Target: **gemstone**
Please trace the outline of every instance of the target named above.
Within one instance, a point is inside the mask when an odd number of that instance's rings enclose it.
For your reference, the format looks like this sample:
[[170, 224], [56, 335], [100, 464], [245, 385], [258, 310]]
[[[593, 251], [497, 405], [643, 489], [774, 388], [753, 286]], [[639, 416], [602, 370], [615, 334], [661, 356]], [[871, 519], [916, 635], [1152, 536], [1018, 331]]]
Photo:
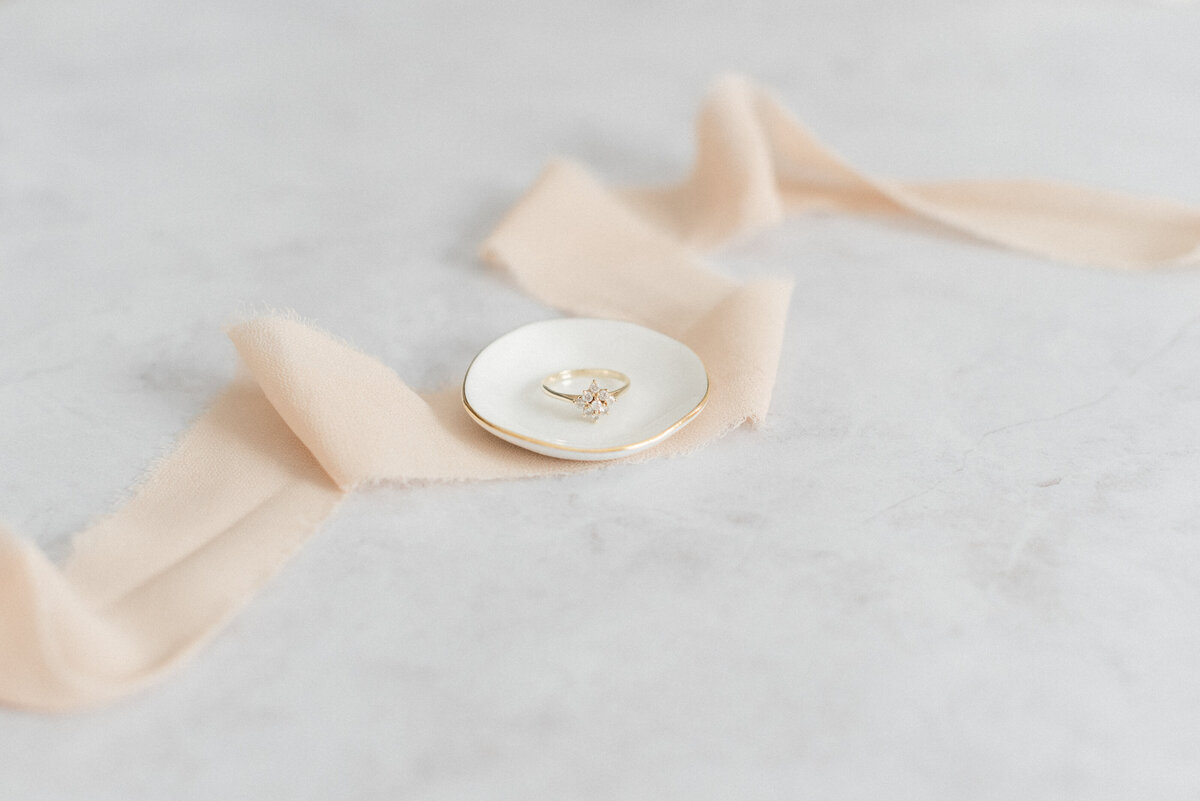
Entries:
[[607, 414], [611, 405], [616, 400], [608, 389], [599, 386], [594, 379], [589, 386], [575, 399], [575, 405], [581, 408], [584, 416], [595, 421], [601, 415]]

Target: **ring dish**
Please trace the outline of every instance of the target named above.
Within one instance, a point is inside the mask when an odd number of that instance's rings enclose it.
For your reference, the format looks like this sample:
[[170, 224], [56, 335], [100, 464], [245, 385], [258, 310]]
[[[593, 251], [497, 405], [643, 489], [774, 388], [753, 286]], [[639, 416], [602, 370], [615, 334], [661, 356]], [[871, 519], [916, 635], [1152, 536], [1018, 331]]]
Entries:
[[[483, 349], [470, 364], [463, 381], [462, 400], [467, 413], [483, 428], [499, 438], [535, 452], [564, 459], [595, 460], [619, 458], [650, 447], [676, 433], [698, 415], [707, 401], [709, 382], [702, 361], [689, 347], [663, 334], [629, 322], [586, 318], [565, 318], [532, 323], [505, 334]], [[550, 385], [564, 401], [585, 393], [584, 372], [607, 370], [605, 375], [586, 376], [620, 397], [620, 412], [608, 415], [602, 425], [580, 425], [580, 410], [565, 403], [549, 403], [546, 383], [555, 376], [563, 379]], [[620, 372], [606, 368], [582, 368], [564, 371], [563, 365], [614, 365]], [[621, 386], [621, 379], [636, 385], [636, 390]]]

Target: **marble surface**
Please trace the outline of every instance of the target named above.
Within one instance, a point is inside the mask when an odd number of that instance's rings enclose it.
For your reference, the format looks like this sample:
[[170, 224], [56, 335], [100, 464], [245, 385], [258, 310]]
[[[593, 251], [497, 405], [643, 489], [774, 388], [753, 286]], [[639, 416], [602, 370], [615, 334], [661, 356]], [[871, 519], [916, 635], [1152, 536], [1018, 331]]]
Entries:
[[[1060, 266], [915, 229], [844, 218], [807, 218], [712, 257], [730, 275], [788, 274], [797, 281], [771, 419], [758, 430], [739, 430], [694, 456], [559, 479], [377, 490], [353, 497], [247, 611], [189, 666], [150, 691], [102, 712], [60, 719], [0, 711], [0, 799], [59, 799], [1196, 799], [1200, 780], [1200, 271], [1126, 274]], [[87, 520], [111, 507], [231, 376], [235, 357], [221, 326], [264, 308], [290, 308], [380, 357], [421, 389], [454, 382], [481, 345], [516, 325], [553, 315], [477, 262], [476, 244], [552, 154], [579, 158], [613, 181], [667, 181], [687, 166], [693, 108], [715, 74], [738, 69], [772, 86], [831, 144], [866, 169], [907, 177], [1038, 175], [1200, 202], [1200, 7], [1192, 3], [1060, 2], [558, 3], [212, 2], [5, 0], [0, 18], [0, 520], [57, 554]]]

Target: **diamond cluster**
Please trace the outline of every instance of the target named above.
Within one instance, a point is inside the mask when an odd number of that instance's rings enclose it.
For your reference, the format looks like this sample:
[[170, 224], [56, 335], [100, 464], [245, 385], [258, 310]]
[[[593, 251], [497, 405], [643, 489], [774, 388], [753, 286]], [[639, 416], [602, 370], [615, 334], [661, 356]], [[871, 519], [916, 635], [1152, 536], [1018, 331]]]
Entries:
[[589, 386], [574, 401], [575, 405], [581, 409], [584, 416], [594, 421], [602, 415], [607, 414], [611, 406], [615, 403], [616, 399], [608, 389], [599, 386], [596, 380], [592, 380]]

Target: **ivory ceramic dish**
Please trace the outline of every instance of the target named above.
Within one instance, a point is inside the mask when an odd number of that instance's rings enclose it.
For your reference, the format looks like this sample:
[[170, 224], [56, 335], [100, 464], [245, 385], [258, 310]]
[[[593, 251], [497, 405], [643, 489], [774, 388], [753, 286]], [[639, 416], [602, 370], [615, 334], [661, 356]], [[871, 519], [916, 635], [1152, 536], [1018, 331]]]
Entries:
[[[464, 408], [478, 424], [496, 436], [521, 447], [552, 457], [580, 460], [614, 459], [640, 451], [668, 438], [699, 414], [707, 401], [709, 382], [703, 363], [691, 349], [668, 336], [632, 323], [605, 319], [569, 318], [531, 323], [499, 337], [477, 355], [465, 374], [462, 391]], [[543, 378], [566, 369], [604, 368], [626, 374], [631, 384], [607, 413], [592, 423], [570, 402], [548, 396], [542, 389]]]

